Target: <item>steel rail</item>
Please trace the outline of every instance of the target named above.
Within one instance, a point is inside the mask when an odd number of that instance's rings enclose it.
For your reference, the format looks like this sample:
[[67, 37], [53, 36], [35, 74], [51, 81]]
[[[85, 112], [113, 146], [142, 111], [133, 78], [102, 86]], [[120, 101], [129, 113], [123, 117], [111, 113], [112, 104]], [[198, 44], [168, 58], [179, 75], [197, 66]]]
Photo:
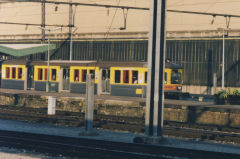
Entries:
[[191, 150], [187, 149], [170, 147], [151, 145], [141, 144], [127, 143], [115, 142], [100, 140], [77, 138], [48, 135], [28, 133], [0, 130], [0, 140], [1, 146], [5, 146], [21, 148], [34, 151], [56, 155], [75, 157], [100, 158], [112, 158], [110, 159], [131, 158], [145, 159], [152, 158], [174, 158], [178, 157], [189, 158], [196, 158], [194, 159], [203, 158], [209, 158], [228, 159], [239, 158], [240, 155], [236, 154], [218, 152], [214, 152], [199, 150]]
[[221, 131], [213, 130], [195, 129], [197, 128], [185, 128], [187, 127], [182, 128], [174, 126], [164, 126], [164, 130], [179, 131], [185, 132], [198, 133], [202, 133], [203, 135], [207, 134], [212, 135], [218, 135], [222, 137], [235, 137], [240, 139], [240, 133], [232, 132]]
[[[1, 112], [0, 114], [0, 118], [12, 119], [19, 120], [24, 120], [39, 121], [43, 121], [51, 123], [63, 123], [67, 124], [71, 123], [75, 125], [77, 125], [84, 122], [84, 114], [82, 113], [76, 113], [72, 114], [64, 115], [64, 112], [57, 112], [57, 115], [53, 116], [49, 116], [46, 114], [46, 110], [37, 111], [34, 109], [21, 110], [21, 109], [17, 110], [13, 110], [14, 108], [15, 107], [10, 107], [2, 106], [4, 107], [0, 107]], [[143, 118], [131, 117], [126, 117], [110, 115], [96, 114], [94, 120], [97, 124], [102, 122], [106, 125], [110, 125], [111, 126], [115, 125], [115, 129], [119, 125], [124, 125], [124, 127], [128, 127], [129, 131], [134, 131], [130, 129], [136, 127], [138, 131], [142, 128], [141, 127], [143, 128], [144, 119]], [[195, 128], [183, 126], [188, 124], [184, 123], [181, 123], [180, 125], [173, 122], [168, 121], [170, 125], [166, 124], [164, 126], [164, 130], [178, 131], [195, 133], [202, 134], [209, 134], [216, 135], [224, 137], [235, 137], [240, 139], [240, 133], [239, 133], [235, 130], [226, 131], [212, 130], [207, 130], [206, 127], [202, 126], [204, 128]], [[216, 129], [216, 127], [209, 127], [212, 129]], [[175, 126], [172, 125], [177, 125]]]

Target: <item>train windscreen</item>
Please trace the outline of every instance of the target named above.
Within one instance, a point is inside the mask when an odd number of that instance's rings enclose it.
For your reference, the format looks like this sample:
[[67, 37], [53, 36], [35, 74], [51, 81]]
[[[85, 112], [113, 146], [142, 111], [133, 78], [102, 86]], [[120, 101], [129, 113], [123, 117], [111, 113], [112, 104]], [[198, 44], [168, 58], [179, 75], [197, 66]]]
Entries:
[[182, 82], [181, 77], [181, 72], [178, 72], [178, 70], [172, 70], [171, 77], [171, 84], [181, 84], [181, 80]]

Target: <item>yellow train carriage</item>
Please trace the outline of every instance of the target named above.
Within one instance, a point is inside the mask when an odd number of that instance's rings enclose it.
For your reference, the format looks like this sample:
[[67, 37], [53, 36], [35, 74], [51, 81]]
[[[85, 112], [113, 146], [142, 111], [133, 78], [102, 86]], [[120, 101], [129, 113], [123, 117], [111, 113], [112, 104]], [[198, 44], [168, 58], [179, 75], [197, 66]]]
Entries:
[[24, 90], [24, 85], [26, 77], [26, 67], [25, 65], [11, 64], [2, 64], [2, 79], [1, 86], [2, 88], [11, 89], [17, 89]]
[[98, 81], [99, 67], [91, 66], [70, 66], [70, 92], [75, 93], [82, 93], [82, 94], [86, 92], [86, 82], [87, 74], [92, 74], [92, 78], [94, 79], [94, 91], [95, 95], [97, 93]]
[[111, 88], [111, 95], [120, 96], [124, 96], [141, 97], [145, 97], [146, 95], [145, 91], [146, 93], [147, 74], [147, 68], [139, 67], [111, 67], [110, 70], [111, 76], [110, 80]]
[[[146, 97], [147, 81], [147, 68], [146, 63], [136, 62], [138, 63], [118, 63], [119, 66], [115, 67], [110, 67], [111, 73], [110, 79], [111, 91], [111, 95], [118, 96], [144, 97]], [[164, 90], [166, 96], [171, 95], [178, 96], [181, 94], [182, 90], [182, 72], [183, 68], [180, 65], [172, 63], [166, 63], [165, 71]]]
[[[42, 91], [46, 91], [47, 80], [47, 71], [48, 67], [45, 65], [35, 65], [34, 68], [34, 86], [35, 90]], [[59, 85], [59, 81], [60, 77], [59, 76], [60, 70], [60, 66], [49, 66], [49, 91], [58, 92]]]
[[[95, 94], [109, 94], [115, 96], [145, 97], [146, 97], [147, 83], [147, 62], [112, 62], [80, 61], [51, 61], [49, 69], [49, 91], [59, 92], [66, 91], [74, 93], [80, 93], [84, 94], [86, 91], [86, 82], [87, 74], [92, 74], [94, 79], [94, 90]], [[1, 84], [2, 88], [17, 89], [33, 89], [40, 91], [46, 91], [47, 80], [47, 61], [24, 61], [22, 62], [17, 60], [13, 61], [9, 61], [2, 63], [2, 82]], [[182, 80], [183, 68], [179, 65], [172, 63], [166, 63], [164, 87], [166, 95], [177, 95], [181, 93], [182, 89]]]
[[176, 69], [170, 68], [166, 68], [165, 71], [165, 83], [164, 88], [165, 92], [171, 92], [182, 91], [182, 69]]

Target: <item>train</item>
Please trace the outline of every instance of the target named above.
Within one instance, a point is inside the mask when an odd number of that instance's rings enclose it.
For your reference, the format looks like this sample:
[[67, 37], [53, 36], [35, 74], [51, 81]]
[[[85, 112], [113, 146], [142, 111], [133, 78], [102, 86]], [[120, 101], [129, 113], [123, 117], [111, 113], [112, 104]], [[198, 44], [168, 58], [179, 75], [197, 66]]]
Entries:
[[[2, 61], [1, 80], [1, 88], [10, 89], [28, 90], [45, 91], [49, 86], [49, 92], [67, 92], [84, 94], [86, 91], [86, 75], [91, 74], [94, 81], [94, 94], [108, 94], [114, 96], [125, 96], [146, 98], [147, 78], [147, 62], [119, 62], [97, 61], [73, 61], [51, 60], [48, 68], [48, 61], [13, 60]], [[166, 62], [165, 69], [164, 91], [166, 95], [177, 95], [181, 94], [182, 90], [183, 67], [175, 63], [170, 62]], [[47, 76], [48, 69], [49, 67], [49, 79]]]

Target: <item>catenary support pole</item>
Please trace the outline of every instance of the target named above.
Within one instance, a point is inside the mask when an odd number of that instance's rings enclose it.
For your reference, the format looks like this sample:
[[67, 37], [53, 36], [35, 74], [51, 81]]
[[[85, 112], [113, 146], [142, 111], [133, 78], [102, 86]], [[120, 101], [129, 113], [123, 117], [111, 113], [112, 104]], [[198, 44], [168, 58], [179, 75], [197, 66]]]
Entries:
[[[45, 12], [46, 8], [45, 10], [45, 3], [46, 5], [45, 0], [42, 0], [42, 22], [41, 27], [45, 28], [45, 20], [46, 22], [45, 17], [46, 13]], [[42, 43], [45, 43], [45, 30], [44, 29], [40, 30], [42, 31]]]
[[49, 92], [50, 88], [49, 90], [50, 84], [49, 86], [50, 81], [49, 83], [50, 77], [49, 78], [50, 74], [50, 40], [48, 37], [48, 50], [47, 63], [47, 77], [46, 88], [46, 92]]
[[165, 24], [166, 4], [166, 0], [151, 0], [150, 13], [150, 29], [149, 33], [148, 54], [148, 83], [146, 105], [145, 128], [145, 133], [147, 136], [162, 137], [163, 119], [164, 97], [164, 81], [165, 55], [165, 46], [166, 42], [165, 35]]
[[86, 98], [85, 115], [85, 127], [87, 132], [92, 132], [93, 130], [93, 118], [94, 102], [94, 80], [92, 79], [92, 75], [90, 74], [87, 75], [86, 93]]
[[72, 34], [73, 20], [73, 7], [71, 3], [72, 3], [72, 0], [69, 0], [69, 4], [70, 2], [69, 7], [69, 47], [70, 45], [69, 50], [69, 58], [71, 62], [72, 60]]

